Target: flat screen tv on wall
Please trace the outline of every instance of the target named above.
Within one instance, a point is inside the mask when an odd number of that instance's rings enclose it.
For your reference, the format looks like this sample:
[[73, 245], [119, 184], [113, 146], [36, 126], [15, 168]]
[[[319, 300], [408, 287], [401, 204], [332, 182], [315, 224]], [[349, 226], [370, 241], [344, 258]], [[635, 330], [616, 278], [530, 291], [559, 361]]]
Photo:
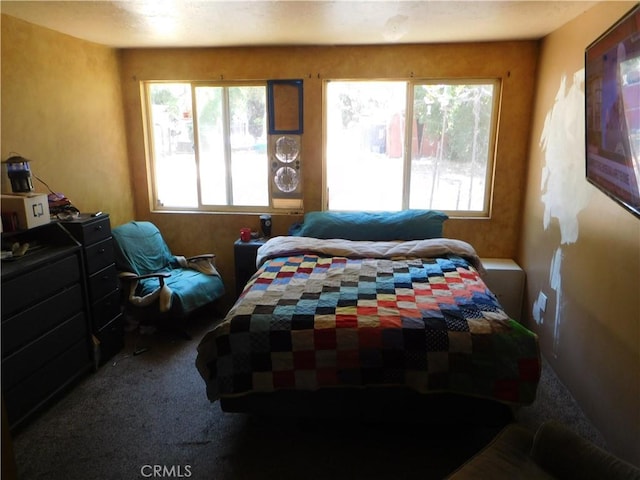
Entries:
[[586, 176], [587, 180], [631, 212], [640, 218], [640, 6], [636, 6], [585, 49], [586, 107]]

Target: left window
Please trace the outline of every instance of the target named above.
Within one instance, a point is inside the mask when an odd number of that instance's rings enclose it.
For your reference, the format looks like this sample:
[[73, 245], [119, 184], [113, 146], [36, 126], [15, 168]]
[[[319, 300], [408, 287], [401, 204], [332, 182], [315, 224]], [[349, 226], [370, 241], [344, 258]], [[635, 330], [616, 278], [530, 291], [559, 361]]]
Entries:
[[269, 184], [269, 166], [267, 144], [267, 109], [266, 82], [241, 83], [147, 82], [144, 86], [147, 110], [148, 155], [151, 175], [154, 207], [158, 210], [236, 210], [268, 207], [270, 203]]

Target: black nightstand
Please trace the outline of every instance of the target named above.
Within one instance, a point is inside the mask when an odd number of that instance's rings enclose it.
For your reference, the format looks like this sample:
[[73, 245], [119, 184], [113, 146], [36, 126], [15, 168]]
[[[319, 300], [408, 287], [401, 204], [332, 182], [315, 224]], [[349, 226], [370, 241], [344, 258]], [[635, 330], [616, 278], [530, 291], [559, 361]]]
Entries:
[[256, 264], [257, 249], [261, 246], [268, 240], [264, 238], [259, 238], [244, 242], [239, 239], [235, 241], [234, 246], [235, 273], [236, 281], [236, 298], [238, 298], [244, 287], [253, 274], [257, 271]]

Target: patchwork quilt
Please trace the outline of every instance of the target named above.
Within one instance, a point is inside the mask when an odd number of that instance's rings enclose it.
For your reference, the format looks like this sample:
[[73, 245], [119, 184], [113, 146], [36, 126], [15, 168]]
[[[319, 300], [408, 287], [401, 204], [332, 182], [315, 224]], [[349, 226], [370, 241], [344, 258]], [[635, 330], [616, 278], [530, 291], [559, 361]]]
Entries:
[[471, 245], [446, 239], [405, 242], [354, 242], [298, 238], [292, 247], [289, 238], [279, 240], [277, 236], [260, 249], [258, 259], [260, 266], [225, 319], [204, 337], [199, 345], [196, 364], [207, 386], [209, 400], [277, 390], [316, 390], [322, 388], [382, 386], [404, 386], [421, 393], [447, 392], [493, 399], [512, 404], [530, 404], [534, 399], [540, 372], [540, 354], [536, 335], [508, 317], [480, 276], [481, 264]]

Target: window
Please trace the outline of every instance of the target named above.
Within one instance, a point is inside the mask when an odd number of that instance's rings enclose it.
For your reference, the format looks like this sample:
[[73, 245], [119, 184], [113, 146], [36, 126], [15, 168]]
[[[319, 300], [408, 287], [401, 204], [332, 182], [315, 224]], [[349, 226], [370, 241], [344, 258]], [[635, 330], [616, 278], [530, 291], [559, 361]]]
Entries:
[[266, 128], [266, 83], [228, 84], [172, 83], [150, 82], [146, 84], [150, 162], [153, 180], [153, 196], [156, 209], [219, 210], [269, 206], [269, 169]]
[[330, 210], [374, 210], [437, 209], [459, 216], [489, 216], [499, 82], [494, 80], [460, 82], [396, 81], [327, 81], [326, 86], [326, 161], [327, 205]]

